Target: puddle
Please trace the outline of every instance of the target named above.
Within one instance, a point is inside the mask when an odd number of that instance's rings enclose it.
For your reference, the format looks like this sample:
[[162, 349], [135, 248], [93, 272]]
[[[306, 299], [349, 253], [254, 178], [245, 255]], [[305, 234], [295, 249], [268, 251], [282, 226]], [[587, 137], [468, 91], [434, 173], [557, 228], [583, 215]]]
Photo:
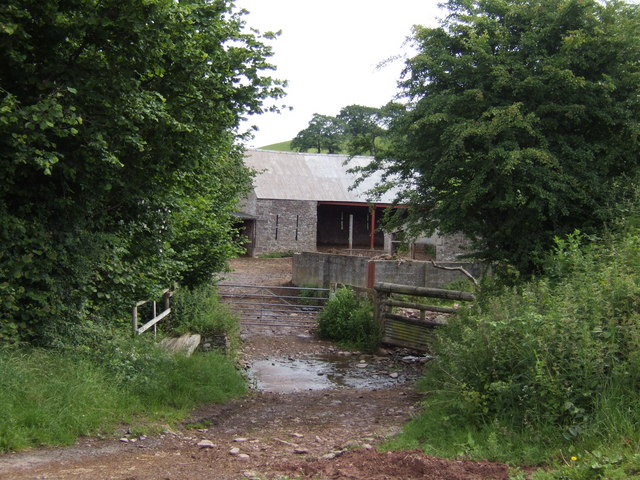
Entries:
[[317, 390], [337, 388], [376, 389], [389, 387], [412, 380], [415, 376], [393, 367], [393, 363], [388, 361], [369, 363], [365, 363], [354, 357], [348, 357], [332, 355], [323, 355], [306, 359], [274, 359], [254, 361], [248, 372], [250, 378], [258, 390], [277, 393], [288, 393], [309, 390]]

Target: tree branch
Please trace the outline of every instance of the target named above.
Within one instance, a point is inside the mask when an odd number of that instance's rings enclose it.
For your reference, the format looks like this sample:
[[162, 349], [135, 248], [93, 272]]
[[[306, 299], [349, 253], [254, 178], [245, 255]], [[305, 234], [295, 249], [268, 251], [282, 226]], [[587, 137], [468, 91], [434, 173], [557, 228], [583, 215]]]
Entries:
[[436, 268], [446, 270], [451, 270], [460, 271], [472, 281], [475, 287], [479, 290], [480, 288], [479, 282], [477, 280], [472, 274], [462, 267], [461, 266], [453, 267], [448, 267], [436, 264], [434, 260], [431, 260], [432, 265]]

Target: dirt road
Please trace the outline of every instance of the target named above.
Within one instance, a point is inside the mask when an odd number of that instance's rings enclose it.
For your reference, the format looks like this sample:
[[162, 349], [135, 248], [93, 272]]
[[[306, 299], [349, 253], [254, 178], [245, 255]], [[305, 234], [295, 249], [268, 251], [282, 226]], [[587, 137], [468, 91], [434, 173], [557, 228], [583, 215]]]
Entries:
[[[248, 396], [223, 405], [212, 405], [197, 411], [181, 426], [149, 438], [127, 435], [125, 431], [110, 439], [84, 438], [72, 447], [44, 449], [0, 455], [0, 479], [86, 479], [149, 480], [154, 479], [189, 480], [287, 479], [296, 478], [370, 480], [401, 480], [422, 479], [431, 480], [508, 479], [506, 466], [484, 462], [447, 461], [425, 456], [417, 451], [380, 453], [374, 447], [393, 434], [416, 412], [420, 399], [409, 383], [399, 383], [393, 387], [372, 390], [347, 388], [314, 390], [283, 394], [254, 391]], [[335, 346], [306, 335], [277, 336], [247, 335], [243, 347], [245, 360], [275, 358], [297, 359], [337, 351]], [[263, 285], [286, 281], [290, 271], [290, 259], [243, 259], [233, 263], [235, 279]]]

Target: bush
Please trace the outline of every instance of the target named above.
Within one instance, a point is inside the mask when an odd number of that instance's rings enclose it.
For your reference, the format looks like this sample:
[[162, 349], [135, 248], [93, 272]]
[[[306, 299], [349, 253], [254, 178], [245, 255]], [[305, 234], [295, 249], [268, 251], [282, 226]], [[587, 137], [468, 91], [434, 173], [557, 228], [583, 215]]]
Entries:
[[421, 389], [431, 394], [426, 401], [430, 414], [436, 408], [448, 422], [448, 428], [455, 424], [465, 431], [491, 431], [501, 437], [499, 443], [505, 445], [515, 438], [532, 437], [539, 444], [570, 444], [575, 441], [598, 444], [612, 439], [637, 438], [632, 426], [640, 420], [637, 407], [640, 397], [640, 278], [637, 274], [640, 264], [640, 238], [634, 233], [586, 248], [576, 248], [577, 234], [560, 243], [548, 264], [553, 267], [547, 277], [502, 292], [494, 296], [483, 296], [475, 306], [459, 311], [437, 335], [437, 359], [431, 363], [421, 383]]
[[173, 296], [171, 303], [172, 313], [165, 329], [166, 333], [178, 336], [187, 333], [200, 334], [204, 336], [213, 335], [226, 335], [233, 349], [239, 344], [239, 322], [235, 314], [225, 305], [220, 303], [216, 291], [211, 287], [207, 285], [193, 288], [179, 288]]
[[370, 301], [357, 299], [352, 290], [345, 288], [341, 288], [336, 291], [335, 297], [330, 298], [325, 308], [318, 318], [318, 329], [320, 337], [335, 341], [345, 346], [369, 352], [374, 351], [380, 343], [381, 333], [379, 326], [373, 320], [373, 307]]

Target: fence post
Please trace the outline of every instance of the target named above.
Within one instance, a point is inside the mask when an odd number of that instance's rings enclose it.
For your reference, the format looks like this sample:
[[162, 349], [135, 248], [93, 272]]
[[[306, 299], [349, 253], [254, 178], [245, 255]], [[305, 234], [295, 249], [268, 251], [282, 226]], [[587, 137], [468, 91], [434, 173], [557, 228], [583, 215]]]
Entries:
[[137, 304], [133, 306], [132, 313], [132, 322], [133, 334], [134, 338], [137, 334], [138, 326], [138, 308]]
[[[157, 315], [157, 303], [158, 302], [154, 301], [152, 303], [152, 318], [155, 319]], [[154, 339], [157, 339], [157, 324], [156, 322], [153, 326], [154, 332]]]

